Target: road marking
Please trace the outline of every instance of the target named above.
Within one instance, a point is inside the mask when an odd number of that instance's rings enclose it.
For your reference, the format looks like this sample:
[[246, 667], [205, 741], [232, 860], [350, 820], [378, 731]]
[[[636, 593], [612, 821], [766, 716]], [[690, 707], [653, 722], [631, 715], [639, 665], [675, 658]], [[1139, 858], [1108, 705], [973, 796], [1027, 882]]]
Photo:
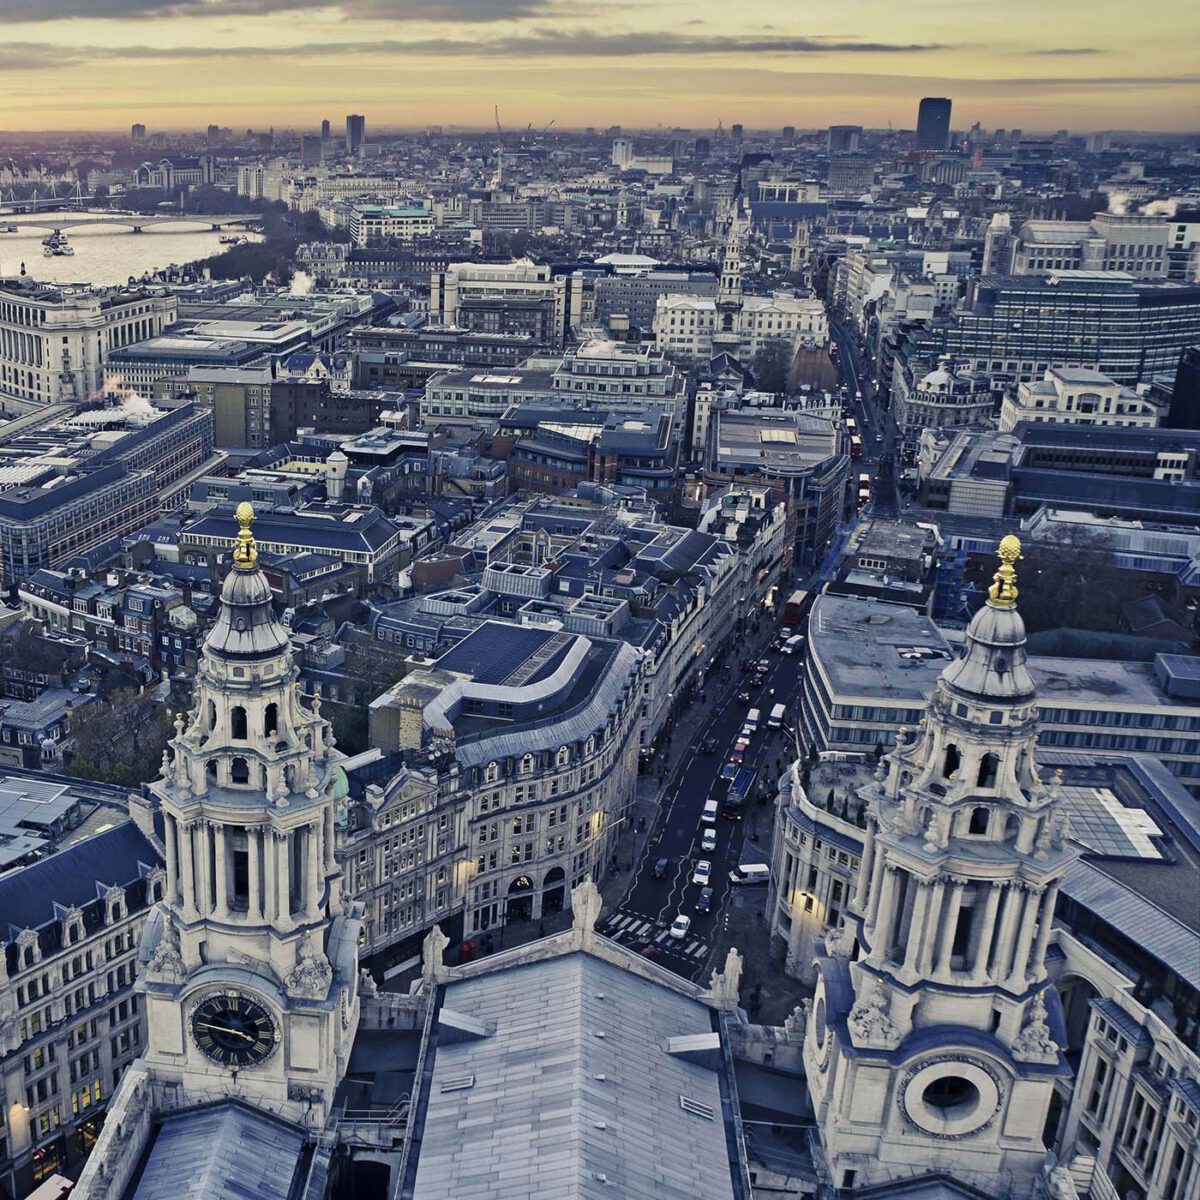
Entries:
[[630, 922], [631, 918], [630, 914], [624, 914], [614, 918], [611, 923], [612, 928], [619, 930]]
[[694, 950], [689, 950], [688, 953], [698, 957], [706, 952], [706, 947], [704, 943], [699, 943]]
[[654, 938], [655, 943], [660, 943], [669, 936], [669, 930], [665, 929]]
[[690, 954], [694, 954], [697, 948], [699, 948], [704, 944], [699, 941], [693, 941], [688, 946], [685, 953]]

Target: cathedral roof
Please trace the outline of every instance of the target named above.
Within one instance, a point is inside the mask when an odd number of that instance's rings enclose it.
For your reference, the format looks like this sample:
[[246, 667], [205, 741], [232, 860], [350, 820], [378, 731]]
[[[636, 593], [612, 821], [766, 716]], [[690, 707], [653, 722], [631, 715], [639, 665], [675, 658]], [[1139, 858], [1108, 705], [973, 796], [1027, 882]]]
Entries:
[[248, 503], [238, 507], [238, 520], [242, 528], [234, 554], [234, 566], [225, 579], [221, 595], [221, 607], [217, 620], [205, 641], [205, 652], [216, 656], [240, 658], [263, 658], [277, 655], [287, 650], [290, 644], [287, 630], [275, 617], [271, 587], [257, 562], [257, 551], [250, 529], [254, 514]]
[[1020, 542], [1010, 535], [1002, 540], [999, 552], [1002, 564], [989, 591], [989, 599], [973, 618], [968, 627], [963, 655], [944, 670], [941, 677], [942, 684], [955, 693], [969, 698], [1011, 703], [1030, 701], [1036, 696], [1036, 688], [1026, 666], [1026, 637], [1024, 623], [1016, 607], [1015, 563], [1020, 557]]

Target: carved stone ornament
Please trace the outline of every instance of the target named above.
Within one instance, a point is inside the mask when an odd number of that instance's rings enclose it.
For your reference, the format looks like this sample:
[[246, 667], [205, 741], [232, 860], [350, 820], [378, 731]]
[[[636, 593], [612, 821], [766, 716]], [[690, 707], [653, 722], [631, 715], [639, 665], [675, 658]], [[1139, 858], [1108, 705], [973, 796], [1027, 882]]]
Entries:
[[450, 940], [442, 931], [439, 925], [434, 925], [425, 936], [422, 945], [422, 975], [435, 982], [445, 977], [444, 954]]
[[888, 1015], [890, 1002], [886, 989], [880, 980], [874, 978], [852, 1009], [847, 1020], [848, 1029], [855, 1044], [878, 1046], [891, 1049], [900, 1043], [899, 1032], [895, 1023]]
[[723, 1009], [735, 1009], [738, 1004], [743, 963], [741, 955], [735, 947], [731, 947], [728, 951], [723, 971], [713, 971], [706, 997]]
[[327, 996], [333, 977], [332, 967], [322, 949], [314, 951], [310, 935], [306, 933], [300, 945], [296, 964], [287, 977], [285, 983], [287, 994], [291, 996], [320, 1000]]
[[1042, 1062], [1057, 1062], [1059, 1047], [1051, 1036], [1047, 1019], [1047, 1011], [1042, 991], [1038, 992], [1030, 1002], [1022, 1029], [1012, 1044], [1013, 1057], [1021, 1061]]
[[842, 959], [849, 959], [854, 947], [855, 937], [844, 925], [832, 929], [825, 935], [824, 940], [826, 952], [829, 956]]
[[147, 976], [153, 980], [176, 984], [183, 981], [186, 970], [180, 950], [180, 939], [172, 917], [169, 911], [164, 911], [161, 936], [147, 968]]

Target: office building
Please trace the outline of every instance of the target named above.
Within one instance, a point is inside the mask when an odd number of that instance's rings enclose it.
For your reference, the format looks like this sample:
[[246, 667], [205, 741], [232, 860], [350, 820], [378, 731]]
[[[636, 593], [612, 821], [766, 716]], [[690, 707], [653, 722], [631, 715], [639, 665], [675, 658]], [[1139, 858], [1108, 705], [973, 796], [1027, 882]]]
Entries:
[[[954, 658], [955, 650], [930, 618], [916, 608], [860, 596], [822, 595], [814, 604], [809, 623], [809, 666], [801, 694], [800, 733], [805, 743], [821, 752], [870, 754], [877, 745], [891, 746], [897, 727], [915, 725], [943, 667]], [[1029, 664], [1041, 696], [1042, 744], [1062, 751], [1085, 750], [1151, 755], [1191, 790], [1200, 789], [1200, 729], [1196, 729], [1196, 704], [1170, 655], [1160, 655], [1154, 663], [1030, 656]]]
[[703, 477], [710, 490], [719, 490], [731, 484], [768, 485], [787, 505], [790, 540], [797, 564], [811, 564], [824, 552], [842, 515], [850, 469], [850, 457], [842, 435], [831, 420], [802, 413], [772, 409], [723, 409], [712, 414]]
[[434, 227], [433, 214], [423, 206], [410, 206], [392, 207], [355, 205], [350, 209], [349, 230], [354, 246], [374, 246], [396, 242], [405, 242], [432, 234]]
[[[6, 586], [17, 583], [44, 567], [58, 568], [77, 555], [130, 534], [180, 503], [190, 477], [213, 460], [212, 414], [188, 404], [169, 412], [152, 411], [149, 419], [117, 410], [93, 410], [44, 422], [13, 436], [2, 468], [11, 482], [0, 494], [0, 578]], [[48, 445], [60, 453], [46, 455]]]
[[916, 149], [922, 151], [946, 151], [949, 141], [952, 101], [948, 98], [927, 97], [920, 100], [915, 140]]
[[944, 350], [972, 374], [982, 374], [1001, 384], [1043, 378], [1047, 368], [1061, 366], [1091, 368], [1130, 388], [1156, 374], [1174, 373], [1183, 349], [1200, 341], [1200, 285], [1166, 282], [1139, 282], [1130, 274], [1114, 271], [1068, 271], [1037, 275], [987, 277], [969, 282], [965, 303], [951, 318], [944, 331]]
[[104, 367], [113, 351], [159, 334], [176, 319], [177, 303], [173, 296], [142, 289], [93, 288], [82, 285], [40, 284], [26, 276], [0, 279], [0, 412], [24, 412], [35, 406], [64, 402], [83, 403], [96, 397], [102, 389]]
[[122, 811], [126, 797], [117, 791], [77, 781], [77, 791], [64, 784], [16, 774], [0, 777], [0, 803], [8, 806], [24, 796], [39, 815], [71, 808], [73, 822], [81, 822], [72, 835], [38, 861], [0, 874], [0, 909], [6, 921], [0, 938], [7, 963], [0, 973], [0, 1076], [5, 1100], [0, 1118], [0, 1186], [7, 1195], [24, 1196], [49, 1175], [76, 1171], [101, 1133], [107, 1106], [125, 1070], [146, 1048], [146, 1018], [141, 998], [134, 992], [139, 938], [149, 910], [163, 896], [165, 874], [154, 842]]
[[1184, 348], [1180, 357], [1174, 380], [1168, 412], [1162, 424], [1170, 428], [1200, 430], [1200, 344]]
[[897, 425], [905, 440], [914, 440], [922, 428], [943, 430], [964, 426], [986, 427], [990, 422], [994, 404], [989, 382], [985, 377], [969, 374], [959, 369], [950, 357], [942, 357], [933, 371], [926, 370], [927, 364], [915, 358], [899, 366], [894, 375], [893, 391]]
[[302, 167], [315, 167], [321, 165], [323, 158], [324, 139], [315, 135], [302, 135], [300, 149], [300, 161]]
[[859, 151], [861, 145], [862, 127], [857, 125], [835, 125], [829, 127], [827, 137], [827, 149], [831, 155], [835, 154], [854, 153]]
[[131, 139], [134, 141], [143, 141], [146, 137], [146, 125], [139, 123], [134, 123], [131, 127]]
[[1011, 431], [1020, 421], [1104, 425], [1151, 428], [1159, 424], [1161, 406], [1147, 396], [1122, 385], [1100, 372], [1084, 368], [1048, 368], [1043, 379], [1037, 382], [1021, 381], [1014, 390], [1007, 390], [1002, 401], [998, 427], [1001, 432]]
[[659, 297], [677, 294], [715, 297], [718, 283], [716, 275], [711, 270], [681, 269], [650, 265], [639, 270], [618, 272], [596, 279], [593, 287], [595, 320], [599, 323], [614, 330], [626, 327], [645, 336], [651, 333]]
[[365, 115], [347, 115], [346, 120], [345, 145], [347, 154], [351, 156], [357, 154], [365, 139]]
[[1168, 276], [1171, 223], [1164, 217], [1123, 214], [1096, 213], [1090, 221], [1027, 220], [1019, 226], [1004, 254], [994, 251], [990, 256], [989, 269], [999, 274], [1019, 275], [1079, 270], [1092, 271], [1120, 271], [1139, 279], [1164, 279]]
[[321, 138], [322, 142], [329, 142], [331, 135], [331, 122], [327, 119], [323, 119], [321, 123]]
[[873, 156], [859, 153], [833, 155], [830, 159], [827, 178], [827, 188], [830, 199], [856, 199], [871, 191], [874, 185], [878, 162]]

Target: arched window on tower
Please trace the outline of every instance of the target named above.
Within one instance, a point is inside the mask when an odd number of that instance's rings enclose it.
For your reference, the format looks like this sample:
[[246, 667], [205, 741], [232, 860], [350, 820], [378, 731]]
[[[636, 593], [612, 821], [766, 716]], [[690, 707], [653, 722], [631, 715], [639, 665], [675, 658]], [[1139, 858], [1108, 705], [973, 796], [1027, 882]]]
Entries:
[[977, 786], [990, 789], [996, 787], [999, 765], [999, 757], [995, 754], [990, 752], [984, 755], [980, 763], [977, 779]]
[[987, 835], [990, 819], [990, 813], [988, 808], [980, 806], [973, 809], [971, 813], [968, 832], [974, 835]]
[[1004, 835], [1006, 841], [1015, 841], [1019, 833], [1021, 824], [1019, 816], [1014, 813], [1010, 813], [1006, 818]]
[[263, 730], [264, 736], [273, 737], [278, 734], [278, 707], [275, 702], [271, 702], [265, 707]]
[[215, 729], [217, 720], [217, 711], [215, 703], [210, 699], [207, 703], [207, 728], [210, 732]]
[[961, 753], [956, 745], [951, 744], [946, 747], [943, 769], [943, 776], [948, 779], [958, 770], [961, 763]]
[[245, 708], [239, 705], [232, 708], [230, 715], [230, 733], [232, 738], [236, 740], [245, 740], [247, 736], [247, 720]]
[[230, 779], [232, 784], [237, 785], [246, 785], [249, 781], [249, 767], [246, 759], [240, 756], [234, 758], [231, 763], [230, 772]]

